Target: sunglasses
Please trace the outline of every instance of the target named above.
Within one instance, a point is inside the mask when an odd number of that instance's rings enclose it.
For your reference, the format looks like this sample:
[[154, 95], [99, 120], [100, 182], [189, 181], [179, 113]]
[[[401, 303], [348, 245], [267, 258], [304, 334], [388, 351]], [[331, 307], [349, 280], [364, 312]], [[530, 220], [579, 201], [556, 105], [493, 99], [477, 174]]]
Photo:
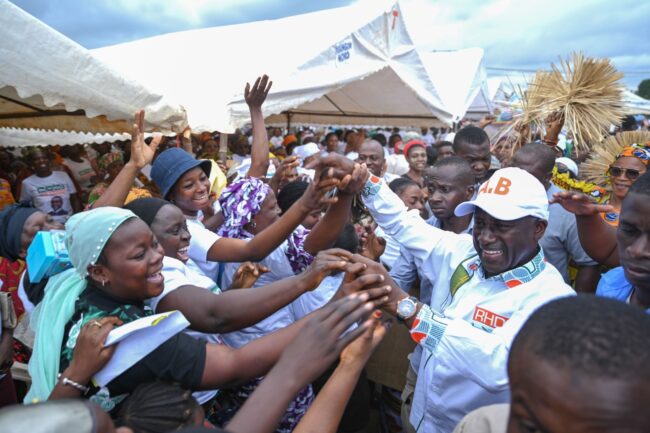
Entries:
[[624, 173], [626, 178], [629, 180], [636, 180], [641, 174], [639, 170], [633, 169], [628, 169], [614, 166], [610, 166], [608, 172], [609, 175], [613, 177], [620, 177]]

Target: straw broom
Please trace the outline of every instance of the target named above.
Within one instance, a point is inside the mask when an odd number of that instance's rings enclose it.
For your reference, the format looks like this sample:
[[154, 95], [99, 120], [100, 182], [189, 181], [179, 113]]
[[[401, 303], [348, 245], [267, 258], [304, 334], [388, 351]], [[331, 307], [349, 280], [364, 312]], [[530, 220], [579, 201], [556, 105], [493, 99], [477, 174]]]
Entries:
[[[580, 53], [573, 53], [570, 60], [560, 60], [560, 66], [551, 65], [551, 72], [537, 72], [523, 96], [524, 115], [515, 121], [514, 130], [525, 130], [528, 125], [528, 135], [533, 128], [540, 131], [544, 130], [544, 120], [556, 112], [564, 117], [564, 126], [573, 138], [577, 149], [587, 151], [593, 145], [601, 142], [612, 124], [618, 124], [625, 114], [622, 96], [624, 87], [620, 81], [624, 75], [614, 68], [609, 59], [599, 59], [589, 58]], [[520, 136], [517, 141], [522, 144], [529, 141], [530, 137]]]

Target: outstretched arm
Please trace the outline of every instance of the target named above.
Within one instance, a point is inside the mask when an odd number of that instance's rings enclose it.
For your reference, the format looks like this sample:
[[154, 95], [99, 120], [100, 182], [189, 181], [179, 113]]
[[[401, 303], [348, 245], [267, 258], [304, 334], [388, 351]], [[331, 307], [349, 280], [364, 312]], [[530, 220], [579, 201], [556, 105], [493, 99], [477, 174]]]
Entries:
[[[355, 322], [365, 320], [376, 305], [369, 299], [368, 292], [350, 296], [326, 306], [285, 328], [251, 342], [240, 349], [236, 350], [220, 345], [206, 345], [206, 359], [200, 388], [207, 389], [232, 385], [257, 377], [265, 375], [278, 360], [283, 351], [292, 341], [309, 335], [311, 349], [330, 364], [335, 358], [323, 351], [323, 346], [327, 346], [332, 352], [337, 353], [327, 341], [329, 329], [336, 329], [339, 336]], [[368, 325], [363, 325], [339, 340], [341, 348], [366, 330]], [[292, 370], [294, 374], [305, 367], [306, 358], [293, 359], [294, 366]]]
[[192, 329], [206, 333], [226, 333], [235, 331], [257, 323], [288, 304], [307, 291], [316, 288], [325, 276], [336, 270], [344, 270], [351, 255], [344, 250], [329, 250], [321, 253], [305, 271], [299, 275], [281, 280], [261, 287], [232, 290], [217, 294], [203, 288], [192, 286], [182, 286], [166, 295], [156, 306], [156, 313], [175, 310], [181, 311], [188, 320]]
[[251, 166], [246, 176], [261, 178], [265, 178], [269, 165], [269, 142], [266, 129], [264, 123], [264, 119], [261, 107], [272, 85], [267, 75], [257, 78], [252, 88], [247, 82], [244, 93], [245, 100], [249, 107], [251, 118], [253, 134], [253, 139], [251, 151]]
[[338, 201], [329, 207], [321, 221], [314, 227], [306, 238], [304, 247], [306, 251], [313, 255], [319, 251], [330, 247], [334, 244], [345, 224], [350, 221], [352, 203], [356, 192], [348, 188], [352, 184], [360, 183], [367, 175], [367, 169], [356, 163], [350, 178], [340, 185], [338, 189]]
[[342, 416], [348, 401], [359, 379], [362, 370], [373, 352], [386, 333], [388, 328], [386, 323], [379, 323], [382, 312], [376, 311], [372, 315], [371, 324], [364, 334], [348, 346], [341, 354], [339, 364], [304, 416], [294, 430], [294, 433], [336, 433]]
[[[366, 170], [366, 176], [359, 179], [359, 182], [350, 182], [350, 188], [360, 191], [363, 202], [375, 221], [385, 232], [396, 240], [414, 256], [419, 259], [425, 261], [433, 254], [445, 254], [449, 249], [445, 245], [456, 245], [460, 242], [467, 242], [467, 235], [460, 235], [450, 232], [446, 232], [427, 224], [423, 219], [410, 216], [406, 207], [399, 197], [391, 191], [381, 178], [369, 174]], [[338, 176], [354, 172], [354, 165], [349, 159], [339, 155], [329, 154], [313, 164], [309, 163], [307, 168], [323, 166], [328, 167]], [[430, 279], [435, 280], [436, 275], [427, 275]]]
[[620, 266], [615, 229], [607, 224], [599, 215], [601, 212], [611, 212], [613, 208], [607, 205], [599, 205], [593, 202], [587, 195], [570, 192], [555, 193], [551, 203], [559, 203], [568, 211], [576, 215], [576, 221], [580, 243], [587, 254], [594, 260], [603, 265], [613, 267]]
[[122, 207], [137, 175], [142, 168], [153, 161], [154, 155], [163, 136], [155, 136], [152, 140], [150, 145], [147, 145], [144, 140], [144, 118], [145, 114], [144, 110], [139, 110], [135, 115], [135, 120], [133, 125], [131, 145], [131, 157], [130, 159], [103, 194], [90, 207], [95, 208], [109, 206]]
[[337, 201], [337, 197], [331, 198], [326, 197], [327, 193], [339, 184], [340, 180], [327, 176], [318, 182], [313, 182], [298, 201], [291, 206], [277, 221], [249, 241], [245, 241], [240, 239], [222, 238], [216, 241], [208, 251], [207, 260], [228, 262], [259, 261], [263, 259], [284, 242], [309, 213], [326, 205]]
[[[232, 433], [269, 433], [275, 430], [278, 422], [286, 410], [289, 403], [300, 390], [316, 378], [333, 362], [344, 347], [364, 333], [372, 324], [368, 320], [356, 330], [344, 335], [345, 327], [349, 321], [340, 313], [347, 312], [356, 317], [368, 304], [354, 305], [356, 301], [347, 299], [326, 307], [313, 314], [304, 329], [283, 353], [281, 358], [227, 426], [228, 431]], [[346, 400], [345, 396], [336, 396], [337, 399]]]

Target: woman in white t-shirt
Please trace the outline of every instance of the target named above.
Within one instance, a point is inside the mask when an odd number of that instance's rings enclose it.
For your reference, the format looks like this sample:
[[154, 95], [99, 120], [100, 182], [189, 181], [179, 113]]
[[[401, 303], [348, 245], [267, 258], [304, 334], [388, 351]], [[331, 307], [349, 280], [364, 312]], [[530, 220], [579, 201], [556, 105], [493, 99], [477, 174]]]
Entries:
[[[142, 198], [129, 203], [124, 208], [132, 211], [149, 226], [165, 252], [162, 271], [165, 281], [163, 293], [147, 302], [156, 313], [180, 309], [188, 319], [193, 330], [211, 334], [230, 332], [256, 323], [292, 301], [307, 291], [314, 289], [329, 272], [344, 269], [351, 255], [337, 249], [320, 256], [318, 261], [298, 275], [294, 275], [287, 279], [254, 289], [247, 289], [250, 285], [242, 274], [250, 270], [244, 268], [233, 279], [232, 290], [222, 293], [213, 280], [193, 270], [190, 266], [192, 260], [188, 254], [191, 237], [186, 220], [178, 207], [164, 200], [155, 198]], [[260, 265], [262, 269], [259, 273], [263, 274], [267, 269]]]
[[269, 230], [259, 230], [252, 239], [240, 239], [219, 236], [209, 229], [218, 227], [223, 219], [220, 214], [208, 217], [203, 216], [203, 211], [211, 208], [209, 175], [211, 167], [210, 161], [197, 160], [180, 148], [170, 148], [161, 153], [154, 162], [151, 173], [154, 181], [161, 190], [163, 197], [175, 204], [185, 215], [192, 238], [188, 253], [199, 270], [216, 281], [219, 271], [218, 262], [261, 261], [285, 241], [308, 214], [320, 208], [325, 204], [334, 200], [325, 197], [326, 193], [339, 183], [338, 179], [328, 178], [312, 185], [302, 196], [281, 218], [277, 218], [270, 224], [264, 226]]

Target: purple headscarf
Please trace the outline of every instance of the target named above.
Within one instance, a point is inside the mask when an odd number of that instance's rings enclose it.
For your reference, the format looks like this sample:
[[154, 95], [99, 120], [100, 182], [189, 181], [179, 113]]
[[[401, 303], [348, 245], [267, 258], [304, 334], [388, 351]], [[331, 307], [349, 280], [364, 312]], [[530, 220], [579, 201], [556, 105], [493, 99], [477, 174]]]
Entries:
[[[257, 178], [245, 178], [235, 181], [224, 190], [219, 198], [219, 202], [224, 219], [224, 223], [219, 229], [217, 233], [223, 237], [242, 239], [247, 240], [255, 236], [243, 227], [251, 223], [255, 215], [259, 213], [263, 202], [271, 190], [269, 186]], [[309, 231], [299, 226], [288, 238], [288, 246], [286, 254], [294, 273], [300, 273], [313, 262], [314, 257], [304, 250], [304, 243]]]
[[259, 213], [263, 202], [271, 190], [269, 186], [256, 178], [243, 178], [232, 183], [224, 190], [219, 198], [219, 202], [224, 219], [224, 224], [218, 229], [218, 234], [223, 237], [242, 239], [249, 239], [254, 236], [243, 227], [252, 222], [253, 217]]

